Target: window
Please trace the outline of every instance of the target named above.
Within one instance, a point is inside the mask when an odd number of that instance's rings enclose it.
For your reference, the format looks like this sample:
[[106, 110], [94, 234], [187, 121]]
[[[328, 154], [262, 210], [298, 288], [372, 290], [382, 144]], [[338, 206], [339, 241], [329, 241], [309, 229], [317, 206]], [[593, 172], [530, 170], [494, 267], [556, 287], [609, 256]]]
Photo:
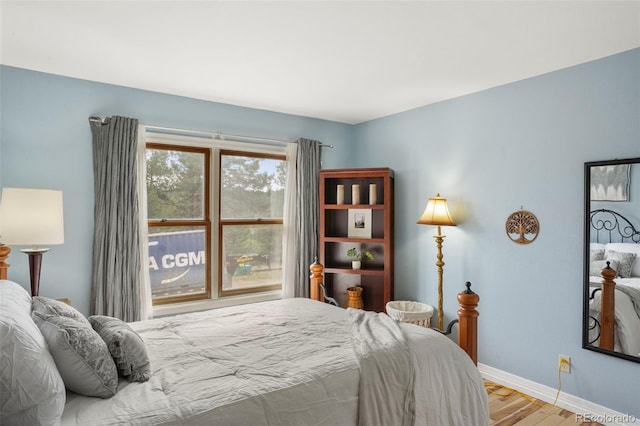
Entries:
[[221, 296], [268, 290], [281, 289], [282, 277], [282, 250], [284, 194], [286, 175], [286, 158], [282, 156], [229, 151], [222, 151], [220, 155], [220, 214], [219, 227], [220, 243], [219, 258], [220, 266], [219, 289]]
[[211, 299], [273, 291], [282, 289], [282, 261], [284, 196], [286, 180], [286, 159], [284, 147], [267, 147], [242, 143], [242, 150], [237, 150], [234, 143], [171, 135], [167, 136], [146, 136], [146, 176], [149, 243], [149, 267], [153, 305]]
[[149, 243], [149, 269], [153, 304], [180, 302], [211, 297], [211, 283], [209, 270], [211, 227], [209, 211], [210, 153], [209, 149], [156, 144], [147, 144], [146, 155], [147, 204]]

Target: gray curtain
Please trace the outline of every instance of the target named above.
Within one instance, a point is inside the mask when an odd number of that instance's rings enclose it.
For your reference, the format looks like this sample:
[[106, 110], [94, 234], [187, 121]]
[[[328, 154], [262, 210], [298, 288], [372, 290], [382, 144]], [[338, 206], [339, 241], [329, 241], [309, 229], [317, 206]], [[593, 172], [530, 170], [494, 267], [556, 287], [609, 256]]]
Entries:
[[116, 317], [128, 322], [141, 320], [139, 271], [140, 267], [140, 242], [139, 235], [137, 177], [136, 164], [138, 119], [115, 116], [102, 121], [90, 120], [93, 144], [94, 188], [94, 232], [91, 313]]
[[296, 172], [296, 181], [298, 193], [296, 215], [296, 240], [299, 245], [298, 255], [296, 259], [297, 278], [295, 282], [295, 297], [309, 297], [309, 278], [310, 274], [309, 267], [318, 255], [319, 232], [318, 228], [319, 202], [319, 177], [321, 149], [321, 143], [315, 140], [299, 139], [297, 143]]

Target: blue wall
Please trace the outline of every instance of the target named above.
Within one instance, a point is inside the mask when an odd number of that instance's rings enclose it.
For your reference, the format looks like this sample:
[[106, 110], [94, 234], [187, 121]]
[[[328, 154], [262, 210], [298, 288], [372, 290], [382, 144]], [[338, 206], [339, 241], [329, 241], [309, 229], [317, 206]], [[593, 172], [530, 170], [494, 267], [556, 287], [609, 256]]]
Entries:
[[[294, 140], [301, 137], [316, 139], [336, 147], [322, 151], [324, 167], [349, 167], [346, 154], [354, 127], [345, 124], [216, 103], [63, 77], [4, 66], [0, 70], [1, 105], [0, 142], [0, 184], [4, 187], [29, 187], [63, 189], [65, 216], [65, 244], [53, 247], [43, 258], [40, 294], [49, 297], [69, 297], [78, 309], [87, 314], [89, 310], [93, 227], [93, 178], [91, 133], [87, 117], [120, 115], [138, 118], [142, 124]], [[10, 258], [9, 278], [29, 287], [27, 257], [16, 248]]]
[[[389, 166], [396, 170], [396, 296], [436, 304], [435, 228], [415, 224], [429, 197], [439, 193], [449, 199], [451, 211], [459, 226], [445, 229], [445, 312], [448, 320], [456, 316], [456, 295], [468, 279], [481, 296], [479, 359], [483, 363], [554, 388], [557, 384], [557, 360], [559, 352], [572, 357], [573, 374], [563, 376], [563, 391], [640, 418], [640, 372], [636, 364], [581, 349], [583, 185], [584, 161], [640, 156], [640, 49], [623, 54], [354, 126], [238, 107], [49, 75], [1, 66], [0, 185], [58, 188], [64, 191], [66, 232], [64, 245], [54, 247], [43, 262], [42, 295], [54, 297], [70, 297], [83, 312], [88, 312], [93, 206], [91, 139], [86, 117], [117, 115], [137, 117], [143, 124], [248, 134], [288, 139], [307, 137], [334, 144], [336, 149], [323, 151], [325, 167]], [[521, 247], [508, 240], [504, 232], [505, 217], [522, 206], [537, 215], [542, 227], [535, 243]], [[14, 252], [9, 278], [28, 284], [26, 256]]]
[[[457, 309], [456, 295], [468, 279], [481, 297], [479, 325], [479, 362], [552, 387], [557, 388], [558, 353], [572, 356], [572, 375], [563, 375], [563, 391], [640, 418], [640, 365], [581, 349], [583, 214], [583, 165], [587, 161], [640, 156], [640, 48], [619, 55], [357, 125], [355, 129], [356, 166], [388, 166], [396, 170], [396, 298], [411, 298], [435, 305], [437, 300], [435, 228], [416, 224], [428, 198], [439, 192], [447, 199], [458, 227], [445, 228], [444, 259], [445, 313], [449, 320], [455, 317]], [[533, 244], [522, 246], [510, 242], [503, 229], [507, 216], [522, 207], [538, 216], [541, 232]]]

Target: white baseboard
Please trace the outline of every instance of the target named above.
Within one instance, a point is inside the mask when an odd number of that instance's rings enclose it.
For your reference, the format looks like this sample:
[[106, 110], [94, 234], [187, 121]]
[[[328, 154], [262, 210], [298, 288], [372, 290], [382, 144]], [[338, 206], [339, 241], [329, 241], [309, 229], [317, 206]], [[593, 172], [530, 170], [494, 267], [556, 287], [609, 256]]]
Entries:
[[[605, 425], [636, 426], [640, 425], [640, 420], [634, 416], [618, 412], [572, 395], [561, 392], [556, 405], [579, 415], [584, 415], [583, 420], [590, 420], [584, 417], [589, 416], [592, 421], [596, 421]], [[478, 368], [483, 378], [516, 390], [538, 399], [552, 404], [556, 397], [557, 389], [552, 388], [483, 364], [478, 363]]]

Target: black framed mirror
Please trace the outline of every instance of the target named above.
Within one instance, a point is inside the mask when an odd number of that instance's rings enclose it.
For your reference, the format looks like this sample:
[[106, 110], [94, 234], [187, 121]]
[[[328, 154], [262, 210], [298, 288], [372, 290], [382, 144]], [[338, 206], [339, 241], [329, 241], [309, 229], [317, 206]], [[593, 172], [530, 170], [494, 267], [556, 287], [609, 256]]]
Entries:
[[[583, 348], [640, 363], [640, 158], [585, 162], [584, 173], [585, 190], [584, 223], [584, 272], [583, 317]], [[604, 279], [609, 274], [614, 282], [608, 282]]]

